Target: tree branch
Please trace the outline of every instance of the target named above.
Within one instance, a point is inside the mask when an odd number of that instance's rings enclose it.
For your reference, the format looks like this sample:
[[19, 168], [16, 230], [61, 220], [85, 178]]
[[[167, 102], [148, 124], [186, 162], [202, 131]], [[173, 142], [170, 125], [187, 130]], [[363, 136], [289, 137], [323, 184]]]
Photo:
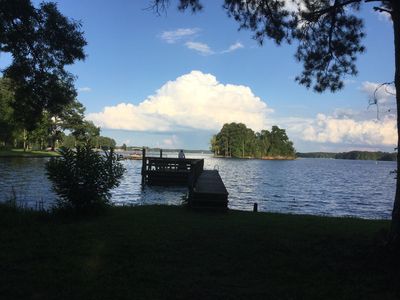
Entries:
[[[305, 14], [305, 18], [312, 17], [309, 19], [317, 19], [321, 16], [327, 13], [331, 12], [348, 5], [354, 3], [360, 2], [363, 0], [348, 0], [340, 3], [336, 3], [335, 1], [335, 4], [324, 9], [319, 10], [317, 11], [306, 13]], [[377, 0], [369, 0], [372, 1], [379, 1]]]
[[364, 0], [365, 3], [374, 2], [386, 2], [383, 0]]
[[374, 10], [380, 12], [385, 12], [390, 14], [394, 13], [392, 12], [394, 11], [390, 10], [380, 7], [373, 7]]

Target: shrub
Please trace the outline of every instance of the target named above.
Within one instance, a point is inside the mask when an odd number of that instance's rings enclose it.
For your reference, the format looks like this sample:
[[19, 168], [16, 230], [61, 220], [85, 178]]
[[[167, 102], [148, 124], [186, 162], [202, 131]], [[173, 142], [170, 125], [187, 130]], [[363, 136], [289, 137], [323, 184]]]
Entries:
[[111, 197], [110, 190], [118, 186], [121, 178], [125, 170], [112, 148], [109, 152], [104, 152], [104, 155], [95, 151], [88, 144], [84, 146], [78, 146], [75, 151], [68, 148], [61, 148], [59, 151], [62, 157], [55, 157], [50, 159], [46, 165], [47, 175], [53, 185], [53, 189], [59, 197], [58, 204], [58, 208], [71, 208], [78, 211], [88, 211], [107, 206]]

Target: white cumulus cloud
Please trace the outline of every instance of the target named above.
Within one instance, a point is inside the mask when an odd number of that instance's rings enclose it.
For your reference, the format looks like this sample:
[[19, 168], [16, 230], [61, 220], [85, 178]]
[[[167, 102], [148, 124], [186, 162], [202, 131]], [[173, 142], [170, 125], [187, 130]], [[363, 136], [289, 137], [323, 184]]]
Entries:
[[225, 122], [242, 122], [254, 130], [259, 130], [267, 127], [267, 114], [273, 111], [259, 97], [255, 96], [249, 87], [240, 85], [224, 84], [218, 82], [215, 76], [197, 71], [193, 71], [172, 81], [167, 82], [154, 94], [137, 105], [129, 103], [121, 103], [115, 106], [105, 107], [102, 112], [88, 114], [87, 119], [94, 121], [96, 125], [104, 128], [143, 131], [155, 131], [159, 132], [176, 131], [191, 129], [219, 130]]
[[[282, 120], [281, 124], [287, 129], [291, 136], [298, 140], [322, 144], [335, 144], [342, 148], [346, 146], [357, 145], [357, 147], [363, 145], [369, 148], [382, 146], [393, 147], [397, 144], [397, 121], [396, 116], [392, 107], [395, 103], [394, 99], [395, 91], [394, 87], [390, 85], [380, 87], [381, 84], [367, 81], [362, 83], [360, 90], [367, 95], [370, 103], [374, 103], [374, 98], [379, 106], [377, 115], [373, 108], [362, 110], [357, 110], [345, 108], [339, 108], [335, 110], [329, 115], [321, 113], [317, 114], [315, 118], [291, 118]], [[366, 100], [366, 107], [368, 102]]]
[[323, 143], [363, 144], [368, 145], [377, 145], [394, 146], [397, 142], [397, 138], [396, 119], [390, 116], [387, 116], [381, 120], [372, 119], [370, 120], [356, 120], [348, 118], [338, 118], [334, 116], [328, 116], [324, 114], [318, 114], [314, 121], [305, 125], [302, 129], [302, 139], [308, 141]]
[[172, 44], [177, 42], [183, 39], [185, 39], [194, 35], [200, 31], [200, 29], [198, 28], [180, 28], [175, 30], [169, 31], [163, 31], [160, 36], [162, 40], [166, 41], [168, 43]]

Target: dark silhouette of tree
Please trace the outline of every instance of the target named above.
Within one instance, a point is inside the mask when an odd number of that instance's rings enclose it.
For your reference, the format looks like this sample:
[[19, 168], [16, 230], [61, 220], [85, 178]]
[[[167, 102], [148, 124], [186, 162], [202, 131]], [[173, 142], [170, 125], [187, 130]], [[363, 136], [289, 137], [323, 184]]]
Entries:
[[93, 147], [98, 148], [97, 142], [96, 139], [100, 134], [100, 128], [96, 126], [95, 125], [92, 121], [86, 121], [86, 120], [73, 129], [72, 134], [76, 139], [77, 142], [84, 143], [88, 143], [92, 145]]
[[271, 132], [267, 130], [263, 130], [259, 133], [256, 133], [252, 130], [242, 123], [234, 123], [224, 124], [220, 132], [212, 137], [210, 142], [211, 148], [215, 155], [221, 155], [227, 157], [241, 157], [239, 158], [250, 157], [262, 158], [269, 157], [278, 157], [295, 158], [295, 150], [292, 143], [287, 136], [285, 130], [281, 129], [277, 126], [273, 126]]
[[[88, 143], [92, 146], [98, 148], [115, 148], [116, 145], [114, 140], [107, 137], [100, 136], [100, 128], [95, 126], [91, 121], [84, 120], [85, 107], [76, 99], [66, 105], [63, 106], [61, 111], [56, 114], [52, 114], [45, 110], [42, 113], [40, 119], [36, 122], [33, 130], [27, 130], [19, 123], [15, 119], [13, 104], [16, 100], [13, 90], [10, 86], [10, 80], [6, 78], [0, 78], [0, 148], [11, 148], [23, 144], [24, 149], [33, 148], [45, 149], [49, 145], [53, 150], [61, 145], [70, 147], [71, 148]], [[66, 130], [70, 132], [70, 136], [65, 135]], [[67, 139], [65, 143], [62, 140]]]
[[61, 157], [50, 159], [46, 164], [47, 175], [49, 179], [53, 184], [53, 188], [59, 197], [58, 206], [61, 208], [70, 208], [80, 212], [88, 213], [94, 209], [101, 208], [108, 204], [111, 196], [110, 190], [118, 186], [125, 170], [112, 148], [109, 152], [105, 152], [104, 155], [93, 150], [90, 144], [77, 147], [76, 151], [66, 148], [60, 148]]
[[12, 144], [14, 138], [18, 133], [18, 126], [15, 122], [13, 116], [14, 111], [12, 107], [12, 104], [14, 100], [14, 96], [10, 87], [10, 81], [6, 79], [0, 78], [0, 147], [6, 147]]
[[116, 143], [114, 139], [108, 137], [100, 136], [97, 138], [98, 148], [105, 150], [112, 149], [113, 149], [116, 147]]
[[3, 70], [4, 76], [10, 79], [14, 89], [15, 99], [13, 106], [16, 120], [29, 130], [33, 129], [41, 118], [43, 111], [53, 114], [58, 114], [64, 106], [72, 102], [76, 97], [76, 91], [73, 84], [74, 76], [65, 70], [65, 66], [70, 65], [77, 60], [82, 60], [86, 57], [83, 49], [86, 44], [80, 23], [69, 19], [59, 12], [55, 3], [49, 2], [42, 2], [38, 8], [34, 7], [30, 0], [0, 0], [0, 52], [6, 52], [12, 54], [12, 64]]
[[47, 114], [49, 119], [49, 129], [51, 145], [52, 150], [54, 151], [56, 144], [56, 142], [62, 140], [63, 136], [62, 135], [65, 130], [69, 130], [73, 132], [80, 129], [86, 121], [84, 119], [84, 114], [85, 108], [79, 101], [75, 100], [64, 106], [62, 110], [57, 114], [52, 115], [45, 113], [43, 114]]
[[[239, 24], [239, 29], [247, 29], [253, 32], [253, 37], [262, 45], [266, 38], [271, 38], [277, 44], [297, 42], [298, 46], [295, 57], [303, 66], [303, 71], [296, 77], [296, 81], [308, 88], [312, 87], [317, 92], [328, 90], [334, 92], [341, 89], [344, 85], [343, 80], [346, 75], [357, 75], [357, 69], [355, 64], [357, 55], [365, 51], [362, 40], [365, 35], [363, 21], [358, 15], [361, 7], [370, 2], [378, 5], [372, 7], [376, 11], [389, 14], [393, 23], [395, 58], [395, 69], [394, 80], [396, 91], [400, 91], [400, 0], [394, 0], [287, 0], [223, 0], [223, 7], [227, 12], [228, 16], [234, 18]], [[396, 194], [392, 213], [391, 242], [400, 242], [400, 181], [398, 180], [396, 186]], [[190, 9], [193, 13], [202, 10], [201, 0], [178, 0], [178, 9], [184, 11]], [[167, 9], [170, 0], [151, 0], [151, 7], [158, 12]], [[400, 93], [396, 92], [398, 139], [398, 150], [400, 147]], [[397, 156], [397, 172], [400, 173], [400, 154]], [[289, 9], [288, 4], [294, 5], [295, 9]]]

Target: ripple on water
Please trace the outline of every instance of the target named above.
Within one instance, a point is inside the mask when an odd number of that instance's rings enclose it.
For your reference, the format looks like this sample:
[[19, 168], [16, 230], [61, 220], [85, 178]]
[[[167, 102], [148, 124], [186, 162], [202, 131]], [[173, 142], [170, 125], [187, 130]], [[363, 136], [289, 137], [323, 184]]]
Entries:
[[[300, 159], [293, 161], [275, 161], [220, 159], [204, 155], [206, 168], [213, 169], [217, 165], [229, 193], [229, 207], [233, 209], [252, 210], [254, 202], [258, 203], [259, 211], [283, 212], [303, 214], [309, 214], [343, 216], [353, 216], [365, 218], [390, 218], [395, 190], [395, 181], [390, 173], [396, 166], [394, 162], [377, 163], [369, 161], [333, 160], [325, 159]], [[0, 200], [6, 200], [11, 197], [14, 189], [17, 200], [33, 208], [38, 201], [43, 201], [46, 208], [53, 204], [56, 198], [46, 177], [44, 168], [45, 158], [26, 159], [21, 157], [13, 159], [0, 159]], [[123, 161], [126, 171], [119, 187], [113, 190], [111, 201], [117, 205], [132, 205], [163, 204], [180, 205], [188, 192], [185, 188], [141, 187], [141, 161]]]

